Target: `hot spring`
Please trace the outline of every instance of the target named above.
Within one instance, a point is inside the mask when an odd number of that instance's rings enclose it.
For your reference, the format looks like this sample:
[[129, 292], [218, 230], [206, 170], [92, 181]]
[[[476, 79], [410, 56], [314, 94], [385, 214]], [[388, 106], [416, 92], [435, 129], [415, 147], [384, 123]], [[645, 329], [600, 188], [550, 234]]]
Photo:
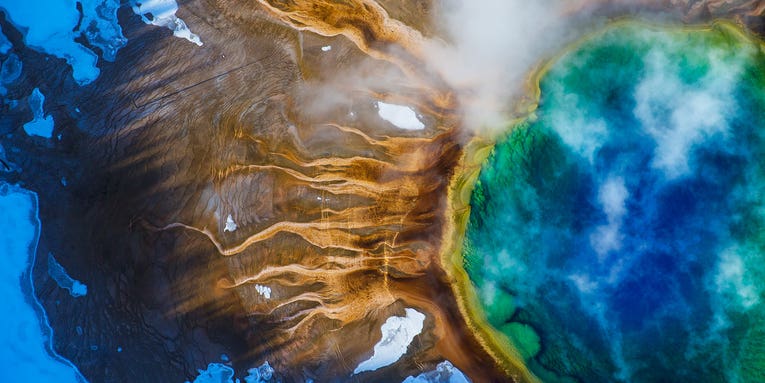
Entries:
[[539, 107], [521, 122], [511, 125], [482, 166], [470, 200], [471, 209], [463, 246], [463, 264], [489, 325], [498, 337], [507, 337], [536, 377], [548, 382], [678, 382], [765, 381], [765, 125], [765, 56], [760, 45], [731, 24], [719, 23], [707, 28], [672, 28], [623, 21], [578, 43], [552, 63], [541, 77]]

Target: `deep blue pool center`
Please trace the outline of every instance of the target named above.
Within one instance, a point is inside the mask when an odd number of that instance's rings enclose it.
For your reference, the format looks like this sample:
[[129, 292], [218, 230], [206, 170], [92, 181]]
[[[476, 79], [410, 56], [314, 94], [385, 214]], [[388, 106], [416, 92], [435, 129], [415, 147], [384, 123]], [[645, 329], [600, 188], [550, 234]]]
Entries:
[[539, 107], [533, 115], [509, 129], [483, 165], [471, 199], [471, 211], [464, 247], [464, 264], [490, 326], [512, 342], [534, 374], [545, 382], [765, 382], [765, 153], [765, 60], [760, 45], [729, 24], [718, 24], [706, 29], [661, 28], [627, 21], [583, 41], [555, 62], [542, 78]]

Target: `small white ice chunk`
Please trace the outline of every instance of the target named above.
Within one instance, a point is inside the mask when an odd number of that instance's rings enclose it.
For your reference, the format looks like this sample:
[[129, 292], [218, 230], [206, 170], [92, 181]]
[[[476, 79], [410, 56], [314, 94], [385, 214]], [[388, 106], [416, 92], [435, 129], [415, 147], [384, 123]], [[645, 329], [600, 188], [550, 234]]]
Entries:
[[452, 365], [452, 363], [447, 360], [442, 362], [437, 365], [435, 370], [424, 372], [416, 377], [412, 376], [407, 377], [402, 383], [469, 383], [470, 381], [461, 371]]
[[199, 375], [194, 379], [193, 383], [233, 383], [232, 379], [235, 373], [235, 371], [229, 366], [219, 363], [209, 363], [206, 370], [198, 370]]
[[331, 50], [332, 48], [332, 46], [330, 45], [325, 46], [321, 47], [321, 49], [323, 52], [327, 52]]
[[48, 254], [48, 273], [61, 288], [68, 290], [71, 296], [76, 298], [87, 295], [87, 286], [79, 281], [70, 277], [62, 265], [58, 263], [52, 254]]
[[393, 104], [390, 104], [378, 101], [377, 103], [378, 113], [380, 117], [401, 129], [408, 130], [421, 130], [426, 126], [420, 121], [415, 112], [411, 107]]
[[374, 347], [374, 353], [369, 359], [360, 363], [353, 372], [356, 374], [367, 371], [374, 371], [378, 369], [392, 364], [399, 360], [406, 352], [414, 337], [422, 332], [425, 315], [412, 308], [405, 308], [406, 317], [391, 316], [381, 327], [382, 338]]
[[224, 229], [224, 232], [231, 232], [236, 231], [238, 227], [236, 223], [235, 223], [231, 214], [230, 213], [227, 217]]
[[264, 362], [260, 367], [248, 369], [248, 375], [244, 379], [245, 383], [263, 383], [271, 381], [275, 372], [275, 370], [270, 366], [268, 362]]
[[261, 295], [267, 299], [271, 299], [271, 288], [269, 287], [258, 284], [256, 284], [255, 287], [256, 291]]
[[165, 27], [173, 31], [174, 36], [185, 39], [199, 46], [203, 45], [202, 41], [196, 34], [192, 33], [184, 21], [176, 16], [178, 6], [175, 0], [132, 0], [132, 8], [135, 14], [139, 15], [145, 23], [157, 26]]
[[23, 127], [26, 133], [31, 136], [38, 136], [46, 138], [51, 138], [54, 126], [54, 121], [52, 115], [44, 116], [43, 107], [45, 97], [36, 87], [28, 99], [29, 105], [33, 112], [33, 120], [23, 125]]

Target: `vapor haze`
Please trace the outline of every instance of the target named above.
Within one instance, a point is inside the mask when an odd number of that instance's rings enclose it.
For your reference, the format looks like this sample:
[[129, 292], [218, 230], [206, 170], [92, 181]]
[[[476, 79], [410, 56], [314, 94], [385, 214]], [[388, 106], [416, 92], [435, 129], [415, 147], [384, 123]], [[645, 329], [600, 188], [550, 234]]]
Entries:
[[674, 0], [669, 3], [650, 0], [641, 1], [613, 0], [546, 0], [534, 1], [512, 0], [444, 0], [435, 14], [434, 24], [441, 26], [447, 36], [426, 41], [425, 51], [429, 66], [439, 74], [457, 91], [465, 126], [471, 129], [485, 130], [502, 129], [518, 105], [518, 98], [527, 95], [526, 81], [537, 66], [542, 65], [568, 44], [603, 25], [610, 18], [626, 15], [637, 15], [657, 21], [681, 20], [699, 22], [706, 18], [755, 13], [758, 5], [751, 1], [718, 2], [714, 1], [692, 2], [681, 0]]
[[427, 43], [426, 52], [431, 66], [453, 87], [458, 91], [465, 124], [468, 128], [479, 129], [502, 127], [505, 123], [512, 108], [512, 100], [522, 94], [526, 80], [534, 67], [542, 62], [579, 35], [574, 27], [570, 11], [582, 1], [567, 2], [556, 0], [529, 1], [517, 0], [481, 0], [477, 1], [455, 0], [443, 6], [434, 22], [446, 26], [446, 40], [433, 39]]

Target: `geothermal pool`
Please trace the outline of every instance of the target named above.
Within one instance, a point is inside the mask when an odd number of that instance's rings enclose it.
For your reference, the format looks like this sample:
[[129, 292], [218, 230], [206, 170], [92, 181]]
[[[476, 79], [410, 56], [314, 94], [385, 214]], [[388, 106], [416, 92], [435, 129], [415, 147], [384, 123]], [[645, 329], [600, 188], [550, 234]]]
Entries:
[[765, 381], [765, 310], [763, 290], [765, 274], [765, 58], [759, 45], [730, 24], [717, 24], [707, 29], [664, 28], [631, 22], [619, 24], [580, 42], [552, 63], [541, 78], [539, 108], [500, 139], [482, 166], [470, 201], [471, 210], [463, 248], [464, 266], [494, 336], [506, 336], [535, 375], [546, 382]]

